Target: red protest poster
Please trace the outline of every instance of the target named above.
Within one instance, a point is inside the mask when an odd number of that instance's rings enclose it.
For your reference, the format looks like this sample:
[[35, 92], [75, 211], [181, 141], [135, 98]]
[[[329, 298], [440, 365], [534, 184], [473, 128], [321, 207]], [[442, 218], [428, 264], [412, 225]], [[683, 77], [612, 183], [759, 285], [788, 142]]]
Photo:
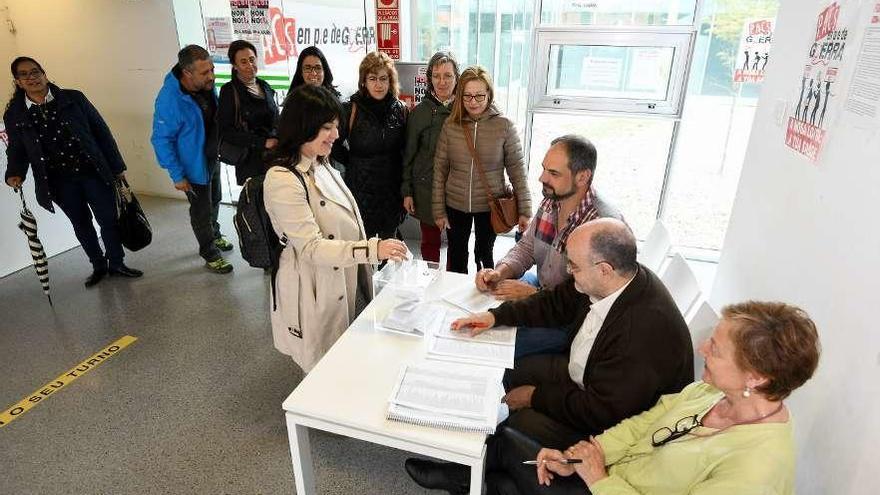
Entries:
[[805, 62], [796, 102], [792, 104], [788, 116], [784, 145], [816, 163], [826, 142], [827, 129], [838, 109], [845, 92], [837, 87], [837, 80], [844, 63], [850, 58], [845, 56], [853, 49], [846, 50], [849, 35], [854, 25], [855, 15], [858, 11], [858, 3], [851, 0], [836, 0], [825, 5], [817, 15], [815, 31], [806, 54]]

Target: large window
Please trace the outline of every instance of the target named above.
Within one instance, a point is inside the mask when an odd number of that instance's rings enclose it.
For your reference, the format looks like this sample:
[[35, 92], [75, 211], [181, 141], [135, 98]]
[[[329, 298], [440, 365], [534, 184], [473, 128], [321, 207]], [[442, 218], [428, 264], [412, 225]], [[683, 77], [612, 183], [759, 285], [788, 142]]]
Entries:
[[656, 218], [662, 218], [680, 248], [695, 248], [689, 253], [711, 257], [722, 245], [752, 123], [760, 83], [735, 81], [736, 69], [742, 65], [737, 59], [751, 23], [763, 23], [776, 15], [777, 0], [703, 0], [700, 17], [695, 19], [696, 0], [649, 0], [582, 2], [543, 0], [530, 99], [530, 176], [537, 181], [541, 160], [553, 136], [574, 131], [594, 140], [600, 154], [595, 187], [622, 210], [639, 238], [645, 238]]
[[457, 59], [461, 68], [479, 63], [493, 75], [496, 93], [495, 104], [523, 130], [526, 118], [529, 62], [533, 19], [534, 2], [530, 0], [412, 0], [412, 9], [414, 53], [417, 61], [427, 61], [437, 50], [450, 50]]
[[541, 25], [582, 25], [605, 26], [688, 26], [693, 24], [696, 0], [611, 0], [589, 1], [557, 0], [542, 0]]
[[[707, 0], [702, 10], [684, 107], [661, 212], [662, 217], [678, 245], [703, 250], [719, 250], [722, 246], [748, 143], [761, 83], [734, 81], [741, 41], [749, 23], [774, 18], [778, 8], [778, 0]], [[772, 58], [767, 67], [772, 68]]]

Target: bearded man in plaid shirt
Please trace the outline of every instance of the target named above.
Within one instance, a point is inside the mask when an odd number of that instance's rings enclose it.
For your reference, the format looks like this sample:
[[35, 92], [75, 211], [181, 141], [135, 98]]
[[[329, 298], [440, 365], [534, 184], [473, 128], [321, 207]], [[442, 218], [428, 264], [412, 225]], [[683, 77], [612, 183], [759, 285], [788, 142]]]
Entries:
[[[540, 177], [544, 199], [521, 239], [496, 265], [494, 269], [481, 269], [474, 280], [479, 290], [492, 293], [497, 299], [507, 301], [525, 298], [542, 289], [552, 288], [572, 277], [566, 270], [567, 261], [565, 247], [569, 234], [581, 224], [597, 218], [608, 217], [623, 220], [622, 213], [596, 193], [593, 183], [597, 161], [597, 148], [587, 139], [578, 135], [564, 135], [553, 140], [542, 164], [543, 171]], [[517, 333], [516, 358], [532, 354], [566, 352], [568, 345], [568, 333], [558, 328], [531, 328]], [[529, 271], [535, 265], [536, 271]]]

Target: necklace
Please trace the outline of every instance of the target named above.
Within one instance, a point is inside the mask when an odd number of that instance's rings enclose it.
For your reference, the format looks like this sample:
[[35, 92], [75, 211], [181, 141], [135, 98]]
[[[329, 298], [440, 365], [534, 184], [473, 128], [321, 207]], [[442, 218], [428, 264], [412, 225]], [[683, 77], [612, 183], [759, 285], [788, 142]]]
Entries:
[[[715, 435], [735, 426], [751, 424], [757, 423], [780, 412], [784, 406], [784, 403], [780, 402], [778, 407], [767, 413], [749, 420], [734, 422], [720, 429], [705, 435], [699, 435], [691, 432], [692, 435], [700, 437], [707, 437]], [[701, 417], [696, 423], [696, 426], [705, 426]]]

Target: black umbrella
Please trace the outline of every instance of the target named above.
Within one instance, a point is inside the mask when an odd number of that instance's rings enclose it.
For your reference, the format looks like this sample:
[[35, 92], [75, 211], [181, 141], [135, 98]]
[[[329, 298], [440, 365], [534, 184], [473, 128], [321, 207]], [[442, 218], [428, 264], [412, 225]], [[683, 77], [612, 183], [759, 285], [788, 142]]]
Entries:
[[40, 240], [37, 235], [37, 224], [34, 216], [27, 206], [24, 198], [23, 189], [20, 187], [15, 189], [21, 197], [22, 207], [20, 214], [21, 221], [18, 226], [25, 234], [28, 240], [29, 247], [33, 261], [33, 265], [41, 283], [45, 295], [46, 295], [51, 306], [52, 302], [49, 290], [48, 262], [44, 248]]

